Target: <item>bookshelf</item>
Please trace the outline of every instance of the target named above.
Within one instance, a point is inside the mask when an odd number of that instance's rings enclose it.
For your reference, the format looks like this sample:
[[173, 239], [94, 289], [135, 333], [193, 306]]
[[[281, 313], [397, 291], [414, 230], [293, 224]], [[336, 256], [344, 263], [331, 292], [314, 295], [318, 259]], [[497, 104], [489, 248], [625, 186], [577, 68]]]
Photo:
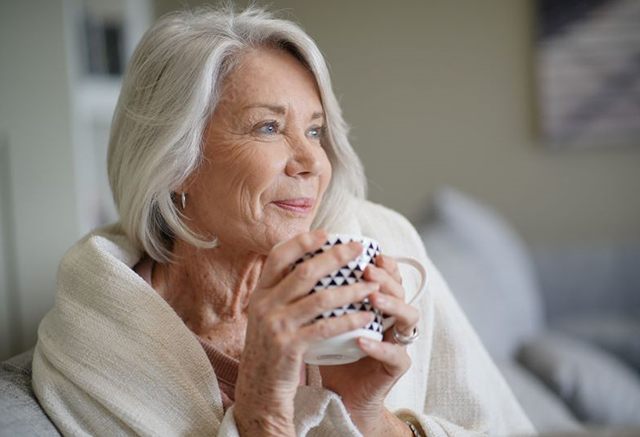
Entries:
[[108, 2], [97, 0], [65, 0], [65, 18], [68, 24], [65, 38], [68, 51], [69, 76], [71, 95], [71, 125], [74, 154], [75, 185], [79, 234], [83, 234], [96, 227], [117, 220], [117, 215], [112, 200], [107, 178], [106, 161], [110, 124], [120, 90], [122, 76], [127, 62], [139, 40], [152, 21], [153, 5], [151, 0], [112, 0]]

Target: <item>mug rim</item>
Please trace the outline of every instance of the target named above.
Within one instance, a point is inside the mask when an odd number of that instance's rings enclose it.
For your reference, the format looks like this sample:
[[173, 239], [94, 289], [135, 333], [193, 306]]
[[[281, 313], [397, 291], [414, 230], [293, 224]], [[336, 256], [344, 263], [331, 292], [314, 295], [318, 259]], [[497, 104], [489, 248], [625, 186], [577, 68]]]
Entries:
[[379, 241], [371, 237], [365, 236], [366, 235], [343, 233], [328, 233], [327, 240], [328, 241], [333, 237], [343, 239], [349, 241], [355, 241], [367, 243], [375, 243], [379, 248], [380, 246]]

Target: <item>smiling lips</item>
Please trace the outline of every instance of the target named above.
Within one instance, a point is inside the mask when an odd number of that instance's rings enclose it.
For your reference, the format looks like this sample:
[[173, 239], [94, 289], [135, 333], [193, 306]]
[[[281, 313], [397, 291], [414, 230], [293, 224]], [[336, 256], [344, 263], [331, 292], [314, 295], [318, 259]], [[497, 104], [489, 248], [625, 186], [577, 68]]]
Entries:
[[277, 206], [283, 209], [290, 211], [301, 213], [307, 213], [311, 211], [313, 207], [314, 203], [314, 198], [293, 198], [289, 199], [285, 199], [272, 202]]

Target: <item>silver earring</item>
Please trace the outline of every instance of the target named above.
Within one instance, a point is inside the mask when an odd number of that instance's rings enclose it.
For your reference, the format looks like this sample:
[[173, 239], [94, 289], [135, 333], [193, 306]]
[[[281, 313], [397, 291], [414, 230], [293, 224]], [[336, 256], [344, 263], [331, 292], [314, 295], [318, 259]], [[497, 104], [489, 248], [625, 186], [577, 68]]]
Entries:
[[181, 203], [182, 209], [183, 211], [186, 207], [186, 198], [187, 196], [185, 192], [182, 192], [181, 195]]

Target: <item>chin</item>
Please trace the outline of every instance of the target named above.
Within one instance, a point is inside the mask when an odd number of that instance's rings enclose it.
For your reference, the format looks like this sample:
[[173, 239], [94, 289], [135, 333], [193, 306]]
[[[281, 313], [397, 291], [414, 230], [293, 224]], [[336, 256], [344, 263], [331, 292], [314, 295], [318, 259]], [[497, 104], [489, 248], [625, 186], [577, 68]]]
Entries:
[[304, 224], [300, 223], [300, 224], [292, 226], [283, 224], [276, 229], [270, 235], [268, 239], [271, 247], [275, 246], [275, 245], [289, 240], [302, 233], [309, 232], [310, 228], [310, 224]]

